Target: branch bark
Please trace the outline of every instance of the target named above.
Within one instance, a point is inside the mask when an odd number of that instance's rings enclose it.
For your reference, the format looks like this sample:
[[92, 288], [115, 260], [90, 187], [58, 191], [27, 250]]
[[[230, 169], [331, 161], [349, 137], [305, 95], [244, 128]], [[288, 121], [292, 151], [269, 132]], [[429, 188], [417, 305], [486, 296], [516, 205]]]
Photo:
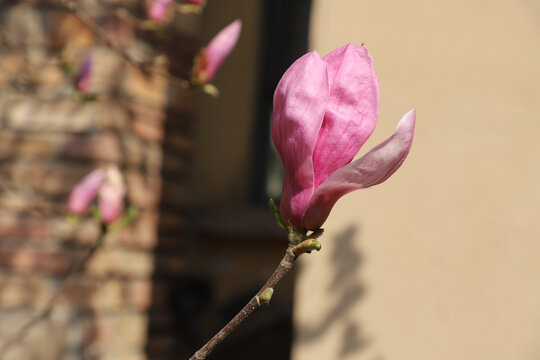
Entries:
[[290, 244], [279, 264], [265, 284], [257, 293], [231, 321], [227, 324], [216, 334], [200, 349], [188, 360], [205, 360], [215, 347], [231, 333], [248, 317], [258, 308], [268, 303], [273, 292], [274, 287], [293, 266], [298, 257], [304, 253], [309, 253], [313, 250], [319, 251], [321, 247], [319, 242], [314, 239], [322, 233], [322, 229], [319, 231], [309, 236], [302, 234], [295, 234], [291, 233], [290, 240]]

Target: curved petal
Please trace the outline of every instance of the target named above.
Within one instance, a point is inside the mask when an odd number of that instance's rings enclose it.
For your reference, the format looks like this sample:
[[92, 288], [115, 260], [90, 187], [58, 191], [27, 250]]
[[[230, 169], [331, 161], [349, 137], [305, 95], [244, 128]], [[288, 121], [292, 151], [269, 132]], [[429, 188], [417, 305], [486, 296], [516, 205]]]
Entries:
[[68, 200], [67, 207], [70, 212], [79, 215], [83, 215], [88, 209], [91, 203], [97, 194], [98, 190], [105, 178], [105, 173], [103, 169], [96, 169], [84, 177], [73, 189]]
[[272, 129], [272, 138], [284, 165], [286, 175], [281, 203], [281, 211], [284, 220], [291, 224], [300, 220], [314, 191], [313, 153], [325, 112], [329, 97], [327, 65], [315, 51], [301, 57], [285, 72], [276, 89], [274, 96], [274, 111]]
[[[309, 198], [313, 193], [313, 191], [308, 192], [307, 190], [305, 194], [300, 193], [300, 195], [296, 197], [294, 203], [292, 203], [293, 192], [291, 188], [291, 183], [289, 179], [287, 174], [285, 174], [282, 187], [282, 192], [280, 204], [280, 214], [283, 220], [290, 225], [296, 226], [301, 223], [302, 215], [305, 210], [307, 202], [309, 201]], [[305, 198], [308, 199], [306, 202]]]
[[350, 162], [375, 129], [378, 116], [379, 104], [379, 90], [377, 77], [374, 70], [372, 58], [363, 46], [356, 46], [352, 43], [330, 53], [322, 59], [328, 64], [328, 70], [330, 85], [330, 100], [314, 153], [315, 185], [318, 186], [322, 183], [333, 173]]
[[309, 229], [317, 229], [323, 224], [337, 200], [342, 196], [352, 191], [373, 186], [383, 182], [399, 168], [409, 153], [413, 141], [415, 122], [415, 111], [411, 110], [403, 116], [392, 136], [375, 147], [359, 159], [351, 163], [334, 173], [315, 191], [302, 220], [302, 227]]
[[120, 170], [116, 166], [112, 166], [107, 169], [105, 181], [99, 190], [98, 205], [102, 221], [108, 224], [112, 223], [122, 216], [124, 209], [124, 198], [126, 194], [126, 187]]
[[204, 51], [205, 63], [205, 82], [211, 82], [217, 70], [233, 49], [238, 41], [241, 32], [242, 26], [241, 20], [237, 19], [219, 32], [209, 43]]

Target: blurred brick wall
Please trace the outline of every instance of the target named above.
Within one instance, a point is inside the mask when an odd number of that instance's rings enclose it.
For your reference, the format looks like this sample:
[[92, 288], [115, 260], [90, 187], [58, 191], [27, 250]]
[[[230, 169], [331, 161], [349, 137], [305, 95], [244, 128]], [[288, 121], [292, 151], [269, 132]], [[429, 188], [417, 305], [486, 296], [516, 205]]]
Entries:
[[[168, 282], [181, 270], [181, 237], [184, 233], [185, 189], [182, 184], [189, 161], [189, 118], [192, 102], [190, 93], [170, 86], [164, 78], [146, 74], [122, 60], [120, 56], [94, 40], [93, 34], [72, 16], [48, 2], [9, 3], [1, 5], [0, 98], [0, 338], [5, 340], [29, 319], [54, 293], [68, 269], [98, 237], [99, 227], [89, 219], [74, 223], [66, 220], [65, 202], [71, 189], [86, 173], [101, 165], [118, 164], [126, 177], [130, 203], [138, 208], [139, 216], [130, 227], [107, 237], [104, 245], [90, 261], [84, 274], [70, 285], [59, 301], [51, 318], [33, 329], [22, 344], [11, 351], [7, 359], [144, 359], [147, 345], [151, 345], [155, 358], [160, 358], [160, 326], [167, 328], [166, 322], [153, 321], [149, 332], [148, 313], [167, 315], [169, 303], [158, 300], [167, 297]], [[112, 17], [112, 8], [101, 8], [93, 2], [87, 2], [89, 12], [96, 17], [114, 40], [135, 57], [143, 58], [157, 50], [169, 55], [171, 72], [184, 76], [188, 73], [195, 48], [194, 41], [197, 21], [190, 17], [180, 25], [167, 27], [168, 35], [134, 32], [132, 27]], [[88, 51], [93, 54], [96, 65], [89, 90], [100, 95], [95, 102], [74, 101], [72, 80], [60, 67], [61, 61], [68, 61], [77, 66]], [[141, 14], [142, 4], [125, 2], [135, 14]], [[136, 35], [146, 37], [146, 42], [138, 41]], [[152, 275], [159, 280], [154, 285]]]

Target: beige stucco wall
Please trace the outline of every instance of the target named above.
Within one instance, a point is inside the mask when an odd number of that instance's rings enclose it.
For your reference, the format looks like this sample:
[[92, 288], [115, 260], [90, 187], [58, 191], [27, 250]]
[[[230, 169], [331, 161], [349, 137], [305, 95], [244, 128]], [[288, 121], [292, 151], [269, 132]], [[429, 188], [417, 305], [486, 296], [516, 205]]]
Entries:
[[323, 252], [304, 257], [298, 283], [295, 310], [297, 337], [293, 351], [294, 360], [366, 359], [371, 360], [536, 360], [540, 358], [540, 119], [540, 3], [536, 0], [463, 0], [447, 1], [413, 0], [404, 1], [314, 0], [311, 46], [323, 54], [350, 41], [365, 42], [374, 59], [381, 86], [381, 109], [378, 127], [372, 139], [365, 146], [369, 148], [390, 134], [401, 115], [413, 107], [417, 109], [417, 130], [412, 152], [402, 168], [386, 183], [375, 188], [353, 193], [340, 200], [324, 227]]

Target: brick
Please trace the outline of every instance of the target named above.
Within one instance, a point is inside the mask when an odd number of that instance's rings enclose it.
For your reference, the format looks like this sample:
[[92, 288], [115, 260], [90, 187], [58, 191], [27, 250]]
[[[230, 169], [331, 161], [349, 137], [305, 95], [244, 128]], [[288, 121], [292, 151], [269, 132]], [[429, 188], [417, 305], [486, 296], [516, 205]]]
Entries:
[[[56, 303], [56, 307], [65, 306], [75, 309], [93, 309], [92, 304], [92, 294], [98, 289], [99, 285], [97, 282], [78, 275], [74, 277], [67, 283]], [[62, 286], [64, 280], [60, 279], [57, 286]]]
[[22, 52], [14, 52], [10, 53], [3, 53], [0, 59], [0, 69], [3, 69], [0, 72], [0, 84], [4, 85], [8, 85], [13, 78], [14, 78], [15, 74], [20, 74], [24, 70], [26, 61], [25, 60], [25, 54]]
[[144, 278], [149, 276], [153, 271], [153, 255], [143, 251], [137, 251], [118, 248], [106, 247], [98, 250], [87, 264], [87, 274], [95, 276], [118, 276], [138, 278]]
[[141, 118], [135, 118], [132, 123], [132, 129], [138, 136], [147, 141], [158, 142], [163, 139], [163, 129], [161, 126]]
[[67, 158], [82, 159], [89, 159], [109, 162], [118, 163], [123, 159], [122, 151], [118, 137], [112, 133], [103, 133], [87, 136], [72, 136], [68, 138], [62, 150], [62, 154]]
[[58, 153], [64, 143], [66, 137], [62, 134], [49, 134], [45, 135], [32, 133], [24, 133], [7, 130], [3, 130], [0, 134], [0, 159], [9, 159], [22, 156], [27, 157], [51, 157]]
[[99, 104], [99, 110], [98, 114], [97, 121], [98, 128], [103, 129], [126, 130], [124, 129], [128, 128], [130, 119], [128, 110], [120, 103], [116, 101], [108, 99], [98, 99], [97, 104]]
[[[145, 292], [145, 283], [151, 284], [147, 281], [134, 281], [138, 285], [126, 290], [126, 285], [123, 280], [113, 279], [104, 280], [78, 276], [71, 279], [65, 286], [57, 302], [57, 306], [67, 305], [76, 309], [88, 309], [96, 311], [108, 311], [117, 310], [127, 307], [140, 307], [141, 309], [149, 304], [148, 296]], [[2, 277], [2, 290], [0, 294], [0, 305], [1, 309], [27, 307], [43, 307], [57, 291], [63, 283], [63, 277], [53, 281], [45, 276], [31, 275], [25, 275], [5, 273]], [[130, 296], [138, 295], [137, 299]]]
[[51, 233], [51, 226], [47, 219], [39, 219], [19, 217], [14, 215], [0, 214], [0, 239], [13, 238], [23, 238], [44, 239], [50, 237]]
[[185, 248], [186, 244], [186, 240], [178, 236], [172, 235], [161, 235], [156, 250], [163, 251], [170, 251], [177, 250]]
[[85, 278], [78, 278], [71, 282], [66, 288], [62, 297], [62, 302], [66, 302], [72, 307], [89, 309], [97, 311], [109, 311], [121, 309], [126, 305], [124, 293], [124, 286], [123, 281], [115, 279], [103, 280], [97, 280]]
[[[57, 306], [69, 306], [70, 308], [91, 310], [96, 312], [103, 313], [127, 309], [132, 309], [145, 310], [150, 306], [151, 300], [151, 290], [152, 288], [150, 280], [140, 280], [126, 281], [119, 279], [112, 279], [92, 278], [85, 275], [73, 278], [66, 285], [57, 302]], [[43, 306], [57, 290], [62, 281], [56, 282], [56, 286], [44, 286], [47, 282], [43, 279], [31, 279], [32, 281], [19, 277], [18, 282], [14, 283], [20, 288], [14, 288], [22, 296], [26, 297], [24, 304], [29, 304], [33, 306]], [[3, 298], [4, 292], [0, 294], [0, 305], [4, 304]], [[6, 289], [7, 294], [4, 296], [10, 296], [8, 291], [13, 289], [9, 285]], [[38, 301], [35, 299], [42, 299]]]
[[87, 27], [73, 14], [67, 13], [63, 11], [50, 11], [45, 13], [45, 19], [49, 33], [48, 39], [51, 46], [58, 48], [63, 48], [62, 58], [72, 62], [73, 59], [73, 53], [78, 54], [83, 53], [95, 43], [94, 36], [91, 30]]
[[[152, 310], [154, 313], [171, 307], [174, 304], [171, 304], [172, 298], [171, 289], [176, 285], [167, 278], [164, 279], [159, 277], [154, 277], [152, 283]], [[171, 324], [171, 319], [160, 319], [158, 315], [157, 320], [154, 316], [151, 322], [160, 322], [160, 320], [164, 320], [167, 324]]]
[[[58, 284], [57, 281], [53, 280], [46, 274], [42, 276], [38, 275], [32, 275], [31, 280], [29, 287], [29, 291], [31, 295], [29, 296], [30, 300], [34, 307], [39, 308], [43, 308], [50, 300], [54, 293], [56, 293], [57, 288]], [[56, 286], [53, 285], [56, 284]]]
[[39, 69], [33, 69], [33, 75], [36, 77], [38, 85], [39, 85], [38, 92], [46, 96], [52, 93], [57, 92], [65, 85], [67, 76], [65, 72], [55, 63], [48, 63], [39, 67]]
[[177, 212], [173, 212], [161, 211], [159, 219], [159, 227], [160, 233], [170, 235], [174, 234], [178, 234], [185, 230], [186, 223], [186, 219], [185, 215], [176, 213]]
[[159, 177], [155, 176], [145, 176], [139, 172], [130, 171], [126, 173], [126, 181], [128, 188], [128, 192], [129, 202], [135, 206], [143, 208], [154, 207], [158, 205], [161, 197], [161, 181]]
[[97, 94], [101, 97], [111, 96], [117, 92], [119, 84], [123, 75], [125, 66], [124, 60], [116, 53], [112, 51], [106, 46], [93, 46], [92, 51], [94, 63], [91, 80], [90, 78], [89, 92], [92, 93]]
[[87, 167], [75, 166], [59, 163], [52, 163], [46, 164], [42, 163], [30, 166], [27, 172], [28, 184], [33, 191], [47, 195], [67, 195], [84, 176], [92, 170]]
[[49, 299], [52, 294], [52, 288], [46, 278], [42, 276], [22, 276], [10, 273], [6, 273], [1, 277], [2, 289], [0, 293], [0, 306], [2, 309], [26, 307], [31, 306], [42, 306]]
[[27, 174], [29, 169], [32, 165], [31, 161], [26, 161], [22, 159], [16, 162], [7, 163], [2, 166], [1, 180], [10, 190], [14, 192], [23, 191], [27, 191], [27, 181], [28, 179]]
[[165, 117], [163, 109], [156, 107], [146, 106], [140, 103], [134, 103], [130, 106], [133, 115], [132, 126], [134, 133], [144, 140], [152, 142], [159, 142], [163, 140], [163, 124]]
[[193, 134], [195, 128], [192, 123], [192, 120], [188, 114], [182, 113], [174, 110], [170, 108], [167, 108], [167, 120], [165, 123], [165, 131], [167, 135], [172, 134], [176, 134], [189, 135]]
[[143, 350], [146, 342], [146, 337], [147, 317], [142, 314], [134, 312], [111, 315], [100, 315], [88, 320], [90, 326], [87, 327], [87, 332], [85, 336], [85, 342], [88, 348], [93, 348], [92, 355], [98, 355], [109, 353], [115, 350], [129, 349], [133, 350], [138, 349]]
[[[166, 90], [168, 85], [168, 80], [161, 76], [145, 73], [138, 68], [131, 66], [125, 67], [125, 75], [123, 83], [121, 84], [123, 92], [129, 97], [135, 99], [135, 101], [144, 103], [159, 108], [164, 107], [167, 101], [167, 94]], [[162, 70], [166, 72], [166, 68]]]
[[26, 272], [34, 272], [39, 271], [54, 274], [64, 274], [71, 267], [71, 258], [67, 252], [61, 251], [52, 251], [38, 250], [26, 248], [22, 248], [17, 250], [2, 250], [0, 253], [0, 266], [6, 267], [16, 271]]
[[184, 259], [177, 254], [168, 252], [169, 253], [155, 253], [155, 269], [153, 273], [163, 275], [174, 275], [181, 274], [186, 268]]
[[71, 99], [53, 100], [39, 100], [32, 97], [16, 100], [8, 106], [5, 111], [6, 115], [5, 123], [7, 127], [16, 130], [20, 130], [32, 132], [47, 131], [82, 132], [95, 129], [98, 107], [95, 103], [82, 103]]
[[[52, 360], [63, 359], [62, 353], [65, 347], [65, 341], [67, 333], [67, 321], [45, 321], [37, 324], [29, 331], [26, 337], [13, 347], [9, 353], [2, 359], [7, 360], [18, 360], [27, 359]], [[23, 324], [35, 314], [35, 310], [20, 310], [18, 311], [11, 311], [1, 312], [2, 323], [0, 335], [0, 343], [2, 343], [18, 329]]]
[[[118, 137], [110, 133], [87, 135], [76, 135], [68, 136], [63, 134], [49, 133], [44, 134], [30, 133], [7, 131], [3, 131], [0, 135], [0, 159], [11, 159], [23, 156], [26, 158], [50, 158], [59, 155], [63, 155], [69, 158], [79, 158], [117, 162], [122, 159], [121, 148]], [[147, 156], [144, 145], [140, 144], [141, 149], [137, 152], [139, 159], [136, 163], [144, 164]]]
[[191, 139], [185, 134], [178, 132], [168, 132], [166, 137], [164, 141], [164, 146], [168, 152], [183, 154], [192, 149], [193, 143]]
[[178, 337], [173, 335], [173, 331], [169, 330], [164, 331], [160, 328], [159, 332], [156, 334], [151, 334], [148, 341], [147, 349], [148, 359], [163, 359], [174, 358], [178, 351]]
[[125, 150], [126, 157], [125, 162], [131, 167], [143, 169], [150, 175], [155, 176], [160, 176], [162, 163], [163, 151], [160, 143], [147, 143], [143, 141], [135, 136], [127, 134], [122, 137], [122, 144]]
[[4, 41], [10, 46], [32, 45], [32, 47], [41, 49], [45, 42], [45, 30], [43, 24], [43, 19], [42, 15], [37, 8], [24, 3], [20, 3], [6, 9], [7, 13], [3, 22]]
[[121, 353], [117, 353], [113, 351], [110, 352], [112, 353], [105, 353], [100, 356], [100, 360], [146, 360], [148, 359], [144, 351], [126, 351]]
[[157, 212], [143, 211], [138, 214], [138, 215], [134, 222], [111, 237], [116, 238], [118, 242], [125, 246], [151, 250], [154, 248], [158, 240], [158, 224], [159, 216]]
[[149, 176], [157, 176], [161, 177], [161, 173], [163, 160], [163, 149], [161, 144], [155, 143], [149, 143], [146, 147], [145, 170]]
[[187, 205], [189, 201], [188, 192], [186, 185], [182, 183], [177, 180], [176, 181], [167, 179], [163, 180], [163, 194], [167, 195], [163, 197], [162, 202], [164, 204], [183, 207]]
[[176, 112], [183, 114], [192, 114], [195, 108], [195, 104], [194, 97], [197, 96], [196, 92], [188, 90], [182, 89], [179, 87], [172, 86], [169, 91], [169, 97], [171, 101], [168, 108], [172, 109]]
[[102, 313], [125, 309], [133, 309], [143, 311], [148, 310], [152, 303], [152, 282], [148, 279], [123, 280], [117, 279], [110, 279], [104, 280], [100, 279], [80, 278], [66, 286], [65, 294], [62, 298], [62, 302], [78, 308], [90, 309]]
[[6, 102], [3, 106], [7, 111], [7, 117], [6, 126], [11, 129], [26, 132], [47, 131], [74, 133], [87, 132], [102, 129], [122, 130], [129, 126], [129, 115], [127, 109], [117, 102], [106, 99], [83, 103], [72, 99], [52, 100], [39, 100], [34, 97], [13, 97], [10, 102]]
[[6, 191], [0, 195], [0, 208], [7, 212], [16, 213], [23, 213], [42, 216], [48, 216], [57, 212], [59, 207], [58, 203], [52, 201], [48, 201], [39, 196], [22, 191], [18, 191], [15, 189], [10, 191]]
[[165, 152], [163, 155], [163, 170], [168, 173], [179, 174], [185, 174], [188, 169], [188, 161], [185, 156], [182, 156], [177, 154], [173, 154], [169, 152]]
[[51, 220], [52, 232], [54, 237], [66, 241], [71, 241], [88, 246], [95, 243], [100, 233], [100, 227], [97, 222], [92, 219], [82, 219], [76, 222], [70, 221], [63, 217]]
[[126, 134], [122, 139], [122, 145], [125, 150], [126, 155], [125, 158], [125, 162], [130, 166], [134, 167], [143, 168], [145, 161], [145, 156], [146, 146], [145, 142], [140, 139], [132, 134]]
[[153, 286], [152, 281], [146, 279], [141, 280], [137, 280], [131, 281], [127, 284], [127, 298], [130, 306], [138, 310], [143, 311], [148, 310], [152, 304], [153, 298]]

